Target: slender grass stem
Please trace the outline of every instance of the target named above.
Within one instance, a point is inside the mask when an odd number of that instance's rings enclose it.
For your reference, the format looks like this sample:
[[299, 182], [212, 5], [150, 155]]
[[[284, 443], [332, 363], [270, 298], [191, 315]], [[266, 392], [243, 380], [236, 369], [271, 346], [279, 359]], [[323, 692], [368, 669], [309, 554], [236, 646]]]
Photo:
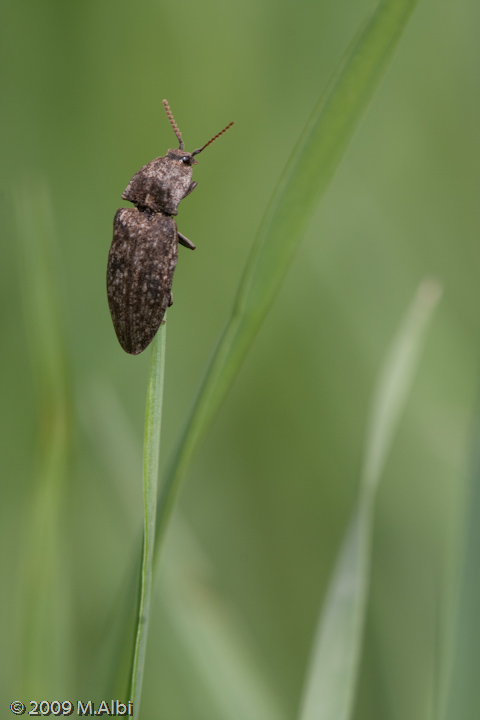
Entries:
[[144, 671], [152, 586], [153, 566], [158, 476], [164, 377], [166, 334], [166, 323], [162, 323], [153, 343], [147, 394], [145, 432], [144, 445], [144, 532], [135, 641], [131, 671], [129, 698], [133, 705], [134, 718], [138, 720]]

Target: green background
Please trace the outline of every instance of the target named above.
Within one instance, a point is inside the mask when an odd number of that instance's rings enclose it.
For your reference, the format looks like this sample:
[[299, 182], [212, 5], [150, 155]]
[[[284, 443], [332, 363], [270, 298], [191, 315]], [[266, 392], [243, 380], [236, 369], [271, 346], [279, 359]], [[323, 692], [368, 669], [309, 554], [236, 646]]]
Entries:
[[[142, 516], [141, 448], [149, 351], [134, 359], [124, 354], [115, 338], [106, 302], [105, 271], [114, 215], [128, 180], [141, 166], [176, 144], [161, 103], [167, 97], [190, 152], [235, 119], [236, 126], [201, 155], [193, 173], [199, 188], [179, 207], [178, 228], [198, 246], [194, 254], [180, 247], [168, 320], [166, 379], [161, 464], [166, 464], [218, 334], [227, 318], [252, 240], [282, 169], [317, 100], [371, 6], [370, 1], [292, 2], [85, 1], [78, 3], [3, 0], [0, 45], [2, 73], [0, 317], [3, 367], [0, 375], [2, 640], [1, 703], [6, 707], [13, 699], [87, 699], [101, 692], [101, 673], [91, 673], [94, 660], [101, 664], [104, 631], [123, 594], [126, 573], [138, 551]], [[181, 516], [208, 568], [209, 589], [238, 620], [285, 719], [295, 717], [317, 615], [355, 496], [371, 392], [386, 349], [421, 279], [436, 277], [445, 289], [378, 499], [370, 602], [356, 719], [426, 718], [438, 647], [438, 628], [449, 600], [448, 587], [456, 569], [455, 546], [470, 465], [478, 390], [479, 227], [480, 109], [478, 86], [480, 9], [476, 1], [421, 1], [402, 38], [392, 63], [312, 223], [280, 293], [214, 425], [192, 463], [183, 489], [166, 556], [173, 555]], [[45, 419], [36, 398], [36, 358], [29, 340], [28, 276], [23, 272], [14, 201], [39, 186], [48, 188], [54, 225], [51, 268], [68, 367], [73, 435], [60, 512], [63, 568], [58, 589], [66, 615], [64, 677], [35, 698], [22, 683], [20, 641], [21, 567]], [[160, 595], [151, 625], [142, 708], [144, 718], [219, 718]]]

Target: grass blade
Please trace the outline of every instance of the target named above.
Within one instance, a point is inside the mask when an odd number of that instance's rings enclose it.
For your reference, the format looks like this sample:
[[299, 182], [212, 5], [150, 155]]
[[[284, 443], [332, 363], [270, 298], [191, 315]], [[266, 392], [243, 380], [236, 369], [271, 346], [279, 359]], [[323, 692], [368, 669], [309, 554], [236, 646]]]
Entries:
[[166, 334], [166, 321], [161, 326], [153, 342], [147, 394], [144, 448], [144, 533], [137, 618], [129, 694], [129, 699], [133, 703], [134, 713], [133, 717], [137, 720], [139, 716], [150, 611], [152, 584], [158, 476], [164, 377]]
[[180, 440], [177, 450], [161, 488], [159, 500], [156, 545], [158, 551], [178, 489], [179, 483], [201, 436], [205, 433], [225, 396], [286, 274], [294, 253], [359, 121], [388, 62], [417, 0], [383, 0], [357, 36], [329, 87], [315, 109], [280, 180], [256, 239], [239, 288], [231, 316], [217, 346]]
[[[215, 574], [208, 557], [203, 551], [198, 539], [180, 513], [176, 513], [168, 548], [163, 561], [160, 587], [163, 613], [167, 616], [168, 625], [174, 632], [192, 669], [189, 676], [200, 682], [203, 690], [213, 709], [213, 716], [227, 720], [285, 720], [286, 716], [277, 697], [267, 681], [265, 669], [261, 659], [261, 654], [251, 638], [249, 629], [231, 604], [216, 591], [212, 578]], [[209, 715], [204, 712], [201, 717]]]
[[453, 582], [455, 596], [448, 620], [446, 643], [446, 673], [448, 677], [447, 689], [440, 701], [443, 705], [442, 720], [476, 720], [479, 714], [480, 700], [480, 686], [478, 680], [478, 671], [480, 660], [480, 623], [479, 619], [480, 591], [478, 549], [480, 545], [480, 446], [479, 419], [477, 415], [475, 431], [473, 435], [474, 449], [473, 465], [464, 500], [463, 515], [458, 522], [460, 527], [456, 561], [457, 565]]
[[359, 497], [336, 566], [330, 587], [320, 619], [313, 648], [308, 679], [305, 688], [299, 720], [349, 720], [352, 713], [360, 660], [370, 575], [370, 564], [375, 496], [400, 418], [412, 384], [423, 339], [434, 308], [440, 296], [440, 289], [437, 283], [424, 280], [391, 346], [378, 379], [373, 401], [365, 445], [364, 460], [361, 473]]
[[21, 627], [20, 674], [19, 686], [24, 687], [31, 697], [48, 696], [54, 689], [67, 688], [70, 651], [67, 647], [67, 614], [65, 589], [68, 585], [66, 568], [67, 562], [62, 553], [64, 543], [60, 525], [65, 512], [63, 504], [70, 444], [71, 407], [66, 357], [58, 308], [63, 306], [57, 284], [56, 264], [58, 253], [54, 241], [54, 226], [50, 195], [46, 183], [40, 181], [19, 186], [13, 196], [19, 243], [22, 255], [22, 284], [27, 330], [27, 339], [35, 382], [36, 406], [36, 448], [26, 525], [23, 532], [24, 550], [18, 620]]

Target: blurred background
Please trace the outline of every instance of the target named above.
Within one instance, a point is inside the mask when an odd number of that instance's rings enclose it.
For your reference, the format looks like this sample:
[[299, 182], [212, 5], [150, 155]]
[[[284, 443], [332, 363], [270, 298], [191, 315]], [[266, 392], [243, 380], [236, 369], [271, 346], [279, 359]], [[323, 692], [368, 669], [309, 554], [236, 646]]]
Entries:
[[[116, 341], [106, 302], [105, 275], [114, 215], [129, 179], [142, 165], [177, 145], [161, 103], [167, 97], [190, 152], [235, 119], [235, 127], [201, 155], [193, 173], [199, 188], [179, 206], [178, 229], [198, 246], [194, 254], [180, 247], [168, 320], [166, 377], [161, 458], [165, 467], [219, 332], [226, 321], [251, 244], [277, 180], [313, 108], [372, 3], [368, 0], [246, 0], [242, 3], [186, 0], [86, 0], [79, 2], [4, 0], [1, 33], [2, 74], [0, 319], [3, 350], [0, 395], [2, 501], [0, 507], [3, 654], [0, 688], [3, 703], [34, 698], [22, 672], [21, 621], [23, 566], [28, 533], [38, 509], [34, 488], [45, 467], [41, 444], [45, 428], [36, 349], [46, 337], [31, 311], [36, 233], [47, 235], [52, 298], [58, 323], [59, 372], [67, 394], [68, 453], [60, 465], [57, 515], [61, 520], [55, 544], [61, 553], [61, 578], [54, 592], [62, 612], [63, 676], [35, 699], [87, 699], [101, 689], [103, 636], [124, 591], [125, 578], [140, 549], [142, 518], [142, 444], [149, 349], [140, 357], [127, 357]], [[295, 718], [318, 612], [355, 497], [371, 393], [386, 350], [422, 278], [436, 277], [445, 289], [378, 497], [369, 611], [355, 718], [374, 720], [426, 717], [438, 626], [454, 566], [454, 551], [473, 451], [473, 419], [477, 410], [479, 363], [479, 248], [480, 97], [478, 89], [480, 6], [473, 0], [420, 0], [390, 66], [303, 241], [285, 283], [183, 485], [164, 560], [166, 578], [176, 554], [203, 580], [234, 624], [283, 718]], [[160, 592], [151, 625], [142, 709], [144, 717], [215, 719], [220, 716], [168, 606], [169, 587]]]

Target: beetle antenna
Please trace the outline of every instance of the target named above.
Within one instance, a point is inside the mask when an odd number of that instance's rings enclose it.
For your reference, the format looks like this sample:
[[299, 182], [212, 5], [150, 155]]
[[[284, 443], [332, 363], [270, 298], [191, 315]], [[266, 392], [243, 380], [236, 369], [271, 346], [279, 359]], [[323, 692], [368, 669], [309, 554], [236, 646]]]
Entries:
[[234, 121], [232, 121], [220, 132], [216, 135], [210, 140], [202, 147], [193, 151], [191, 154], [193, 156], [200, 153], [201, 152], [209, 145], [215, 140], [228, 130], [234, 123]]
[[163, 104], [165, 108], [166, 113], [171, 125], [180, 144], [178, 149], [182, 150], [184, 149], [184, 145], [181, 133], [174, 119], [168, 103], [166, 99], [164, 99]]

